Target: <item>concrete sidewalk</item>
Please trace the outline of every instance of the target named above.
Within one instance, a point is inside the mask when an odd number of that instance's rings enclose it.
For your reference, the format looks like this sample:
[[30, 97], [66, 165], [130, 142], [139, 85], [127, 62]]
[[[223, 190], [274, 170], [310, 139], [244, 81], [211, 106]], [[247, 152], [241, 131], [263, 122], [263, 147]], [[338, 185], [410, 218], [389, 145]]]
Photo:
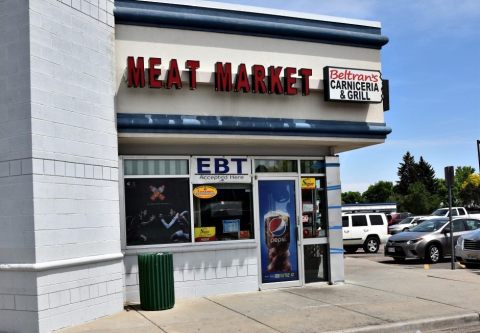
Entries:
[[153, 312], [140, 311], [134, 307], [127, 307], [128, 311], [83, 325], [59, 331], [63, 333], [104, 332], [143, 332], [148, 333], [152, 332], [184, 333], [199, 332], [212, 333], [216, 332], [275, 333], [352, 332], [423, 332], [441, 328], [462, 326], [472, 324], [479, 324], [480, 302], [480, 271], [461, 269], [454, 271], [440, 269], [432, 270], [411, 269], [404, 265], [386, 265], [359, 258], [346, 258], [346, 272], [347, 282], [343, 285], [331, 286], [316, 284], [305, 287], [229, 295], [178, 301], [172, 310]]

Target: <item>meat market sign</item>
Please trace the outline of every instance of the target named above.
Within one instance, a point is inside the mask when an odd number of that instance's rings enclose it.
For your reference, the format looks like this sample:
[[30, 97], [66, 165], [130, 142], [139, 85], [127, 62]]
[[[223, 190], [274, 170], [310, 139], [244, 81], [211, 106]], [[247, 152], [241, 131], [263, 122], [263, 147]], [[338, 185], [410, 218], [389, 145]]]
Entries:
[[[300, 94], [304, 96], [310, 95], [310, 89], [322, 89], [317, 78], [315, 87], [311, 87], [313, 70], [309, 68], [303, 68], [274, 66], [254, 65], [249, 68], [243, 63], [239, 64], [236, 73], [234, 73], [232, 64], [228, 62], [216, 62], [213, 69], [214, 87], [217, 92], [238, 92], [258, 94], [293, 95]], [[143, 57], [128, 56], [127, 61], [126, 80], [128, 88], [143, 88], [147, 87], [157, 89], [183, 89], [183, 82], [188, 82], [189, 89], [194, 91], [197, 87], [197, 72], [201, 67], [200, 60], [186, 60], [184, 68], [180, 67], [176, 59], [171, 59], [161, 68], [162, 58], [148, 58], [147, 62]], [[334, 67], [324, 67], [324, 93], [326, 101], [360, 102], [365, 103], [382, 103], [382, 80], [380, 71]], [[188, 80], [182, 80], [182, 72], [187, 72]], [[210, 83], [210, 81], [202, 81], [202, 83]]]
[[380, 71], [357, 69], [334, 67], [328, 67], [324, 67], [324, 93], [326, 102], [327, 101], [360, 102], [361, 103], [379, 103], [383, 101], [382, 88], [382, 80]]

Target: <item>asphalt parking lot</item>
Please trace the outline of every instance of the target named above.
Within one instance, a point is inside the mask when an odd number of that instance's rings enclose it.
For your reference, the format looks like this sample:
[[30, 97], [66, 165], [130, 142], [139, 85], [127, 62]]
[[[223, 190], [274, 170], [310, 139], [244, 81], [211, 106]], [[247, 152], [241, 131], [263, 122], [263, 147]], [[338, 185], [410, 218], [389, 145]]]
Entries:
[[[366, 259], [387, 265], [402, 266], [406, 268], [417, 269], [450, 269], [451, 265], [451, 258], [443, 258], [442, 261], [436, 264], [432, 264], [425, 266], [424, 260], [410, 259], [407, 260], [403, 263], [398, 263], [394, 262], [393, 258], [384, 255], [384, 245], [381, 245], [380, 249], [376, 254], [365, 253], [363, 249], [359, 248], [356, 253], [352, 254], [344, 254], [348, 257], [355, 258], [357, 257]], [[458, 268], [463, 268], [456, 262], [455, 267]]]

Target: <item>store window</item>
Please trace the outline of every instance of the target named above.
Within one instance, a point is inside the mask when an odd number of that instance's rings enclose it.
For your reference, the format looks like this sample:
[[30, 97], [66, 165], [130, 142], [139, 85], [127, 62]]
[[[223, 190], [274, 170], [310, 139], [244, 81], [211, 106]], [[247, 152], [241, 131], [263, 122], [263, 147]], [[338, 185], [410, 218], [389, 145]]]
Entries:
[[321, 174], [325, 173], [325, 162], [322, 160], [302, 160], [301, 163], [301, 173], [306, 174]]
[[155, 176], [160, 175], [188, 175], [188, 160], [176, 159], [133, 159], [129, 160], [124, 160], [124, 176], [143, 175]]
[[265, 173], [290, 173], [297, 172], [298, 170], [297, 160], [284, 160], [256, 159], [254, 163], [255, 163], [255, 172], [260, 173], [264, 172]]
[[125, 160], [124, 167], [125, 172], [124, 181], [126, 228], [127, 246], [178, 243], [191, 242], [190, 188], [188, 174], [183, 177], [172, 177], [172, 175], [181, 175], [188, 172], [188, 160]]
[[304, 238], [325, 237], [327, 236], [326, 225], [327, 227], [326, 199], [325, 188], [324, 184], [325, 180], [323, 177], [302, 177], [301, 180], [302, 206], [302, 216], [303, 236]]
[[204, 185], [194, 185], [194, 218], [195, 242], [221, 241], [249, 239], [254, 239], [254, 230], [252, 200], [252, 189], [251, 184], [208, 184]]

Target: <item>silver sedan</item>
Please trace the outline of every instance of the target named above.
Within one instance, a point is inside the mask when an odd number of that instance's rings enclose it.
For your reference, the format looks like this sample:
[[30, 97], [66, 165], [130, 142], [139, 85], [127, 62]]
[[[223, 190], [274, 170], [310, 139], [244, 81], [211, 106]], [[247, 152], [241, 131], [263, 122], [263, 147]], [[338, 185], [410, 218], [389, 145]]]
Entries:
[[468, 268], [474, 267], [476, 265], [480, 264], [480, 229], [479, 229], [472, 232], [470, 232], [458, 238], [457, 243], [455, 249], [455, 254], [457, 261], [463, 264]]
[[408, 217], [396, 224], [388, 226], [388, 233], [392, 235], [405, 231], [408, 231], [422, 222], [421, 220], [422, 216], [411, 216], [413, 217]]
[[[445, 256], [451, 256], [450, 237], [450, 226], [448, 218], [435, 218], [426, 221], [413, 228], [408, 232], [401, 232], [390, 237], [385, 246], [385, 255], [392, 257], [396, 261], [403, 261], [408, 258], [424, 259], [428, 263], [437, 263]], [[456, 242], [458, 237], [480, 227], [480, 220], [462, 218], [458, 218], [453, 221], [453, 232], [454, 242]]]

